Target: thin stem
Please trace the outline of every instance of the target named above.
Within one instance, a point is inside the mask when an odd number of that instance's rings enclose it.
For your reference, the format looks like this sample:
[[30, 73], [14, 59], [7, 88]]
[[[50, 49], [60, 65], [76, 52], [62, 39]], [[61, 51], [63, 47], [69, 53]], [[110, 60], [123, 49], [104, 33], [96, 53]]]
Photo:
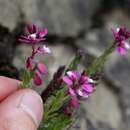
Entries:
[[87, 74], [92, 76], [93, 75], [102, 68], [105, 63], [108, 56], [115, 50], [116, 46], [116, 42], [115, 42], [111, 45], [113, 46], [111, 46], [107, 49], [105, 50], [103, 54], [96, 59], [94, 61], [87, 69], [87, 71], [86, 69]]
[[31, 58], [33, 59], [36, 53], [35, 49], [35, 45], [33, 43], [32, 48], [32, 53]]

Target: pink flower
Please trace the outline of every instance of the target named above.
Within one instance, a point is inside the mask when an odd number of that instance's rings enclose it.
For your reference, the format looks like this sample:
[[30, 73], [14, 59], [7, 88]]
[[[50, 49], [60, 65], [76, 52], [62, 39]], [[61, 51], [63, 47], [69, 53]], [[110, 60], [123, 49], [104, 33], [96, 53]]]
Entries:
[[69, 71], [66, 73], [68, 74], [63, 77], [63, 81], [68, 85], [68, 90], [69, 94], [71, 97], [70, 103], [72, 108], [74, 108], [78, 106], [79, 99], [84, 98], [88, 98], [88, 97], [94, 90], [94, 81], [88, 76], [87, 76], [85, 72], [84, 72], [80, 74], [79, 72], [75, 71]]
[[45, 76], [48, 72], [48, 70], [46, 66], [44, 66], [46, 65], [40, 62], [38, 64], [37, 62], [36, 68], [34, 72], [34, 76], [33, 79], [35, 84], [38, 85], [42, 85], [43, 81], [42, 78], [44, 74]]
[[75, 95], [74, 97], [71, 97], [70, 104], [71, 107], [73, 108], [77, 108], [79, 103], [78, 99]]
[[48, 70], [46, 66], [45, 65], [45, 64], [39, 62], [37, 65], [37, 72], [38, 70], [40, 74], [47, 74], [48, 72]]
[[71, 77], [65, 76], [64, 75], [63, 80], [68, 86], [70, 86], [74, 83], [73, 82], [70, 78]]
[[51, 52], [50, 48], [45, 45], [39, 47], [38, 46], [37, 53], [42, 54], [46, 54], [46, 53], [50, 54]]
[[125, 27], [120, 27], [122, 28], [118, 28], [115, 30], [116, 29], [112, 29], [113, 34], [115, 38], [117, 45], [117, 50], [121, 55], [125, 55], [126, 54], [129, 49], [130, 51], [130, 44], [128, 42], [128, 38], [130, 38], [130, 32], [127, 31]]
[[68, 71], [66, 76], [63, 77], [64, 82], [68, 85], [71, 86], [75, 81], [79, 79], [80, 75], [81, 74], [76, 71]]
[[72, 88], [69, 86], [69, 90], [68, 88], [69, 92], [69, 93], [71, 96], [72, 97], [78, 96], [76, 94], [76, 91]]
[[44, 37], [47, 35], [48, 31], [45, 27], [45, 29], [41, 29], [35, 25], [33, 23], [32, 25], [28, 25], [27, 28], [27, 32], [29, 33], [23, 36], [20, 36], [22, 37], [18, 40], [21, 42], [27, 43], [30, 44], [28, 43], [32, 44], [30, 43], [34, 44], [38, 42], [42, 42], [45, 41], [46, 38]]
[[48, 72], [48, 70], [46, 66], [42, 63], [37, 61], [36, 63], [35, 58], [35, 56], [38, 54], [50, 54], [51, 52], [50, 48], [45, 45], [43, 45], [38, 47], [37, 48], [36, 43], [41, 42], [45, 40], [45, 36], [47, 35], [48, 31], [47, 29], [41, 29], [35, 25], [33, 23], [32, 25], [28, 25], [27, 28], [27, 34], [23, 36], [22, 35], [20, 39], [19, 40], [19, 41], [27, 43], [31, 45], [32, 47], [32, 51], [31, 55], [27, 58], [26, 63], [26, 70], [27, 68], [30, 73], [32, 79], [33, 78], [34, 83], [37, 85], [41, 85], [43, 83], [42, 76], [46, 75]]
[[26, 65], [27, 69], [32, 70], [33, 66], [33, 59], [30, 57], [29, 56], [26, 62]]
[[90, 84], [84, 84], [81, 88], [77, 89], [77, 91], [78, 95], [84, 98], [88, 98], [90, 92], [91, 94], [94, 90], [93, 86]]
[[117, 51], [122, 55], [126, 55], [128, 50], [130, 50], [130, 46], [128, 42], [126, 41], [122, 41], [122, 42], [118, 44]]
[[78, 101], [79, 103], [77, 95], [75, 90], [70, 87], [69, 88], [69, 93], [71, 97], [70, 104], [70, 105], [72, 108], [76, 108], [78, 105]]
[[37, 26], [33, 24], [31, 24], [27, 25], [27, 28], [26, 28], [29, 34], [33, 34], [33, 33], [37, 32]]
[[78, 79], [80, 77], [80, 73], [76, 71], [68, 71], [67, 74], [73, 81]]
[[42, 75], [37, 71], [36, 71], [34, 76], [33, 79], [35, 84], [39, 86], [40, 84], [41, 86], [43, 82], [42, 79]]

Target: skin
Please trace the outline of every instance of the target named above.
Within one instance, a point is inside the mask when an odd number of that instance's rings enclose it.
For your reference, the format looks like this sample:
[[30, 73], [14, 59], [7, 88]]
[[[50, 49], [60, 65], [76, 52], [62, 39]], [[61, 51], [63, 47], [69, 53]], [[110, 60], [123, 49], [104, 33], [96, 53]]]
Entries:
[[41, 97], [34, 91], [30, 89], [18, 89], [18, 87], [20, 83], [20, 81], [13, 79], [8, 78], [6, 77], [0, 76], [0, 130], [37, 130], [39, 124], [42, 118], [43, 114], [43, 105]]

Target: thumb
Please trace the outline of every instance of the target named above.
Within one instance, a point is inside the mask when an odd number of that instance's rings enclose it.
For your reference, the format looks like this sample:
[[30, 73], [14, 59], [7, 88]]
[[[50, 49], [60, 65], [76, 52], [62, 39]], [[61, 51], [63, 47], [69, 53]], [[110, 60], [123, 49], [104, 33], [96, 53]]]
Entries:
[[3, 130], [36, 130], [42, 118], [43, 111], [43, 107], [42, 100], [38, 94], [34, 91], [30, 89], [23, 89], [25, 90], [20, 90], [14, 93], [6, 99], [0, 104], [0, 130], [2, 129]]

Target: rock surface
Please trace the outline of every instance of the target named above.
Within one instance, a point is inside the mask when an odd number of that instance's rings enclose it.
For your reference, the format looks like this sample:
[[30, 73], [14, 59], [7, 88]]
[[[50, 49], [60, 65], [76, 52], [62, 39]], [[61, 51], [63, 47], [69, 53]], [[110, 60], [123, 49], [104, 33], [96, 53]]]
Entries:
[[39, 11], [42, 13], [38, 13], [39, 17], [42, 20], [40, 21], [44, 21], [45, 26], [47, 26], [53, 34], [54, 33], [61, 35], [69, 35], [76, 36], [79, 32], [83, 30], [87, 30], [90, 25], [90, 19], [93, 14], [99, 8], [101, 0], [86, 0], [88, 1], [80, 0], [81, 1], [77, 0], [44, 0], [44, 2], [41, 0], [39, 0], [38, 3]]
[[12, 0], [10, 3], [10, 0], [0, 0], [0, 12], [2, 12], [0, 16], [0, 24], [2, 24], [2, 25], [7, 27], [11, 30], [13, 30], [16, 26], [17, 22], [19, 21], [20, 15], [20, 10], [18, 2], [19, 3], [18, 1], [20, 0]]
[[[130, 101], [129, 103], [130, 95], [130, 79], [129, 81], [130, 73], [130, 61], [129, 57], [130, 55], [129, 55], [125, 57], [121, 57], [116, 53], [111, 56], [113, 57], [108, 60], [108, 64], [106, 65], [105, 72], [107, 79], [108, 77], [109, 82], [110, 82], [115, 86], [116, 86], [119, 91], [120, 91], [121, 103], [124, 110], [125, 117], [124, 117], [126, 120], [126, 124], [128, 125], [130, 121]], [[128, 130], [130, 127], [129, 125]]]
[[9, 32], [8, 28], [4, 27], [0, 25], [0, 75], [11, 77], [16, 78], [18, 78], [18, 73], [17, 69], [13, 66], [11, 60], [12, 62], [14, 54], [15, 48], [15, 42], [14, 35], [10, 32]]
[[[110, 1], [102, 0], [10, 0], [0, 0], [0, 44], [0, 74], [4, 75], [6, 71], [6, 76], [17, 77], [18, 72], [16, 68], [21, 72], [24, 67], [24, 61], [25, 57], [31, 53], [30, 47], [23, 44], [15, 47], [16, 38], [13, 34], [18, 32], [12, 31], [17, 27], [19, 22], [28, 23], [35, 23], [41, 26], [46, 27], [49, 29], [48, 41], [53, 53], [52, 55], [43, 57], [37, 57], [39, 60], [44, 61], [47, 65], [49, 69], [50, 73], [46, 80], [47, 84], [51, 78], [53, 74], [57, 69], [61, 65], [68, 64], [71, 59], [74, 55], [76, 53], [75, 50], [81, 49], [85, 50], [86, 54], [95, 58], [96, 57], [102, 54], [102, 53], [111, 43], [113, 39], [111, 31], [111, 27], [117, 27], [121, 25], [124, 25], [130, 28], [130, 17], [127, 11], [129, 11], [129, 0], [108, 0]], [[78, 119], [74, 126], [71, 130], [130, 130], [130, 79], [129, 81], [130, 73], [130, 54], [126, 57], [121, 57], [115, 51], [110, 57], [105, 67], [104, 72], [104, 78], [100, 85], [98, 86], [96, 91], [81, 107], [79, 111]], [[84, 61], [90, 63], [93, 59], [86, 57], [85, 56]]]
[[91, 17], [99, 7], [100, 5], [101, 0], [86, 0], [88, 1], [80, 0], [54, 0], [21, 0], [12, 0], [12, 3], [8, 0], [0, 0], [0, 12], [4, 12], [0, 15], [0, 23], [5, 26], [9, 27], [10, 29], [14, 29], [16, 25], [22, 18], [23, 17], [26, 22], [36, 23], [42, 26], [43, 26], [47, 27], [50, 31], [50, 33], [61, 35], [69, 35], [76, 36], [80, 31], [88, 29], [90, 26]]
[[87, 100], [85, 105], [85, 103], [83, 104], [86, 109], [86, 115], [89, 120], [93, 123], [93, 125], [97, 126], [101, 124], [107, 125], [111, 128], [115, 129], [119, 129], [119, 127], [121, 122], [122, 114], [121, 116], [121, 111], [119, 107], [119, 103], [116, 97], [113, 92], [112, 93], [108, 86], [103, 83], [100, 83], [97, 87], [97, 88], [94, 94], [92, 95], [91, 96], [88, 100], [88, 102]]
[[104, 129], [111, 130], [119, 130], [120, 128], [120, 127], [122, 116], [121, 110], [119, 106], [119, 103], [116, 96], [115, 95], [109, 88], [109, 86], [108, 86], [102, 82], [97, 87], [97, 89], [94, 94], [92, 94], [89, 98], [89, 99], [82, 103], [82, 107], [80, 109], [80, 117], [77, 122], [75, 126], [74, 126], [72, 130], [77, 130], [79, 129], [84, 130], [84, 126], [87, 130], [106, 130]]

